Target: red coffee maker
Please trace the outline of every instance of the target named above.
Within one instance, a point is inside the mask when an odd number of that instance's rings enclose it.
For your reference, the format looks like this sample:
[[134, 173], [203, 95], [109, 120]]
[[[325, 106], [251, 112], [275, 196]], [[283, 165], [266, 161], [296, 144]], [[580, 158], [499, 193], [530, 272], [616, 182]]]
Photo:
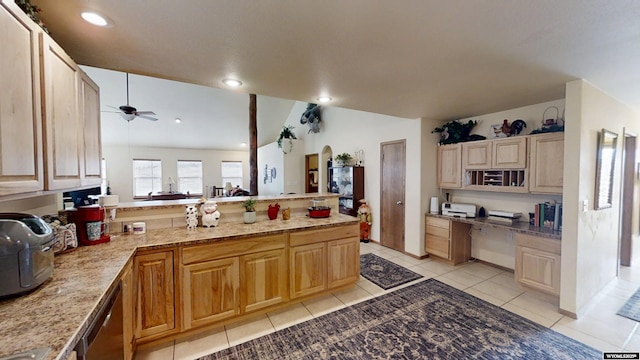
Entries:
[[98, 205], [90, 205], [88, 206], [81, 206], [76, 209], [72, 209], [67, 213], [70, 221], [76, 224], [76, 228], [78, 239], [80, 245], [94, 245], [110, 241], [110, 236], [105, 234], [107, 225], [104, 221], [105, 213], [104, 208]]

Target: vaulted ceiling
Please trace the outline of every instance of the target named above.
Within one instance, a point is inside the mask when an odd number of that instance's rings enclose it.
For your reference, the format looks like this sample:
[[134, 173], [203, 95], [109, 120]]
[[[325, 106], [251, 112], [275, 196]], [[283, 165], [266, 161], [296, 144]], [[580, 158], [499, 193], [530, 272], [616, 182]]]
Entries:
[[[319, 95], [329, 95], [334, 99], [329, 105], [409, 118], [456, 119], [562, 98], [566, 81], [583, 78], [636, 109], [640, 109], [640, 2], [633, 0], [564, 0], [560, 1], [500, 0], [416, 0], [386, 1], [380, 0], [314, 1], [310, 0], [156, 1], [71, 0], [59, 1], [31, 0], [42, 10], [40, 16], [57, 42], [80, 64], [225, 89], [221, 80], [228, 77], [240, 78], [245, 84], [237, 91], [314, 103]], [[111, 27], [99, 28], [84, 22], [79, 15], [83, 10], [94, 10], [111, 20]]]

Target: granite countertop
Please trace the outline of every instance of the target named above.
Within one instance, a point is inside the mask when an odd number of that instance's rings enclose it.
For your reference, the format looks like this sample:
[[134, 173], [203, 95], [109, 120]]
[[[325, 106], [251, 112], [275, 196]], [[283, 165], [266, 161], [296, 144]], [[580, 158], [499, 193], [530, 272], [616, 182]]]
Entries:
[[494, 222], [485, 218], [478, 217], [474, 218], [469, 218], [455, 217], [429, 213], [425, 214], [428, 216], [456, 221], [469, 224], [503, 229], [525, 234], [559, 240], [561, 240], [561, 231], [555, 231], [551, 229], [532, 226], [527, 222], [519, 222], [513, 225], [503, 224], [498, 222]]
[[66, 359], [81, 336], [95, 317], [107, 294], [117, 283], [125, 266], [138, 249], [155, 249], [180, 245], [188, 245], [227, 240], [242, 236], [277, 233], [285, 231], [310, 229], [358, 223], [357, 218], [341, 214], [334, 214], [327, 218], [310, 218], [303, 216], [293, 217], [289, 220], [260, 221], [253, 224], [233, 223], [222, 223], [216, 228], [197, 228], [190, 231], [184, 228], [149, 230], [146, 234], [136, 235], [116, 234], [109, 243], [80, 247], [69, 253], [56, 255], [54, 272], [52, 278], [33, 291], [25, 295], [0, 300], [0, 356], [18, 353], [39, 347], [51, 347], [47, 359]]

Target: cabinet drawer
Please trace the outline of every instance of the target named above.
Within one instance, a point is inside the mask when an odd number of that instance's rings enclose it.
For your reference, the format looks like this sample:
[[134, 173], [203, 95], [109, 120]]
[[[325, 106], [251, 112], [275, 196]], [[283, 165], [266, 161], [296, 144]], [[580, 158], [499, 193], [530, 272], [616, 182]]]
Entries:
[[279, 235], [260, 236], [239, 240], [232, 240], [200, 245], [189, 246], [184, 248], [182, 254], [182, 264], [188, 264], [241, 255], [271, 250], [280, 249], [285, 247], [285, 234], [277, 234]]
[[290, 234], [290, 246], [295, 246], [307, 244], [310, 244], [351, 237], [359, 237], [359, 227], [357, 223], [353, 225], [348, 225], [339, 227], [323, 229], [304, 231], [294, 232]]
[[449, 229], [442, 228], [438, 227], [428, 226], [426, 228], [426, 233], [434, 236], [449, 239], [450, 235], [450, 233]]
[[450, 251], [450, 240], [447, 238], [440, 237], [427, 234], [426, 238], [426, 242], [425, 249], [427, 253], [440, 257], [447, 259], [449, 259]]
[[426, 223], [427, 227], [437, 227], [449, 230], [450, 228], [450, 220], [427, 216], [426, 219]]
[[516, 240], [517, 246], [526, 247], [530, 248], [544, 251], [550, 253], [560, 255], [561, 253], [561, 241], [556, 239], [547, 238], [517, 233], [516, 236]]

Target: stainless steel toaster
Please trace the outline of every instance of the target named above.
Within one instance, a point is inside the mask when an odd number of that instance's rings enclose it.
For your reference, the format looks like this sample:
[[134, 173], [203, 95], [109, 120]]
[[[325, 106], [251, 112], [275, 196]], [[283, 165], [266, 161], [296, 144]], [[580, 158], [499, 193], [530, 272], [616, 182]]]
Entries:
[[40, 218], [34, 215], [18, 213], [0, 213], [0, 297], [17, 294], [35, 289], [51, 277], [54, 269], [54, 256], [53, 245], [55, 241], [53, 230]]

